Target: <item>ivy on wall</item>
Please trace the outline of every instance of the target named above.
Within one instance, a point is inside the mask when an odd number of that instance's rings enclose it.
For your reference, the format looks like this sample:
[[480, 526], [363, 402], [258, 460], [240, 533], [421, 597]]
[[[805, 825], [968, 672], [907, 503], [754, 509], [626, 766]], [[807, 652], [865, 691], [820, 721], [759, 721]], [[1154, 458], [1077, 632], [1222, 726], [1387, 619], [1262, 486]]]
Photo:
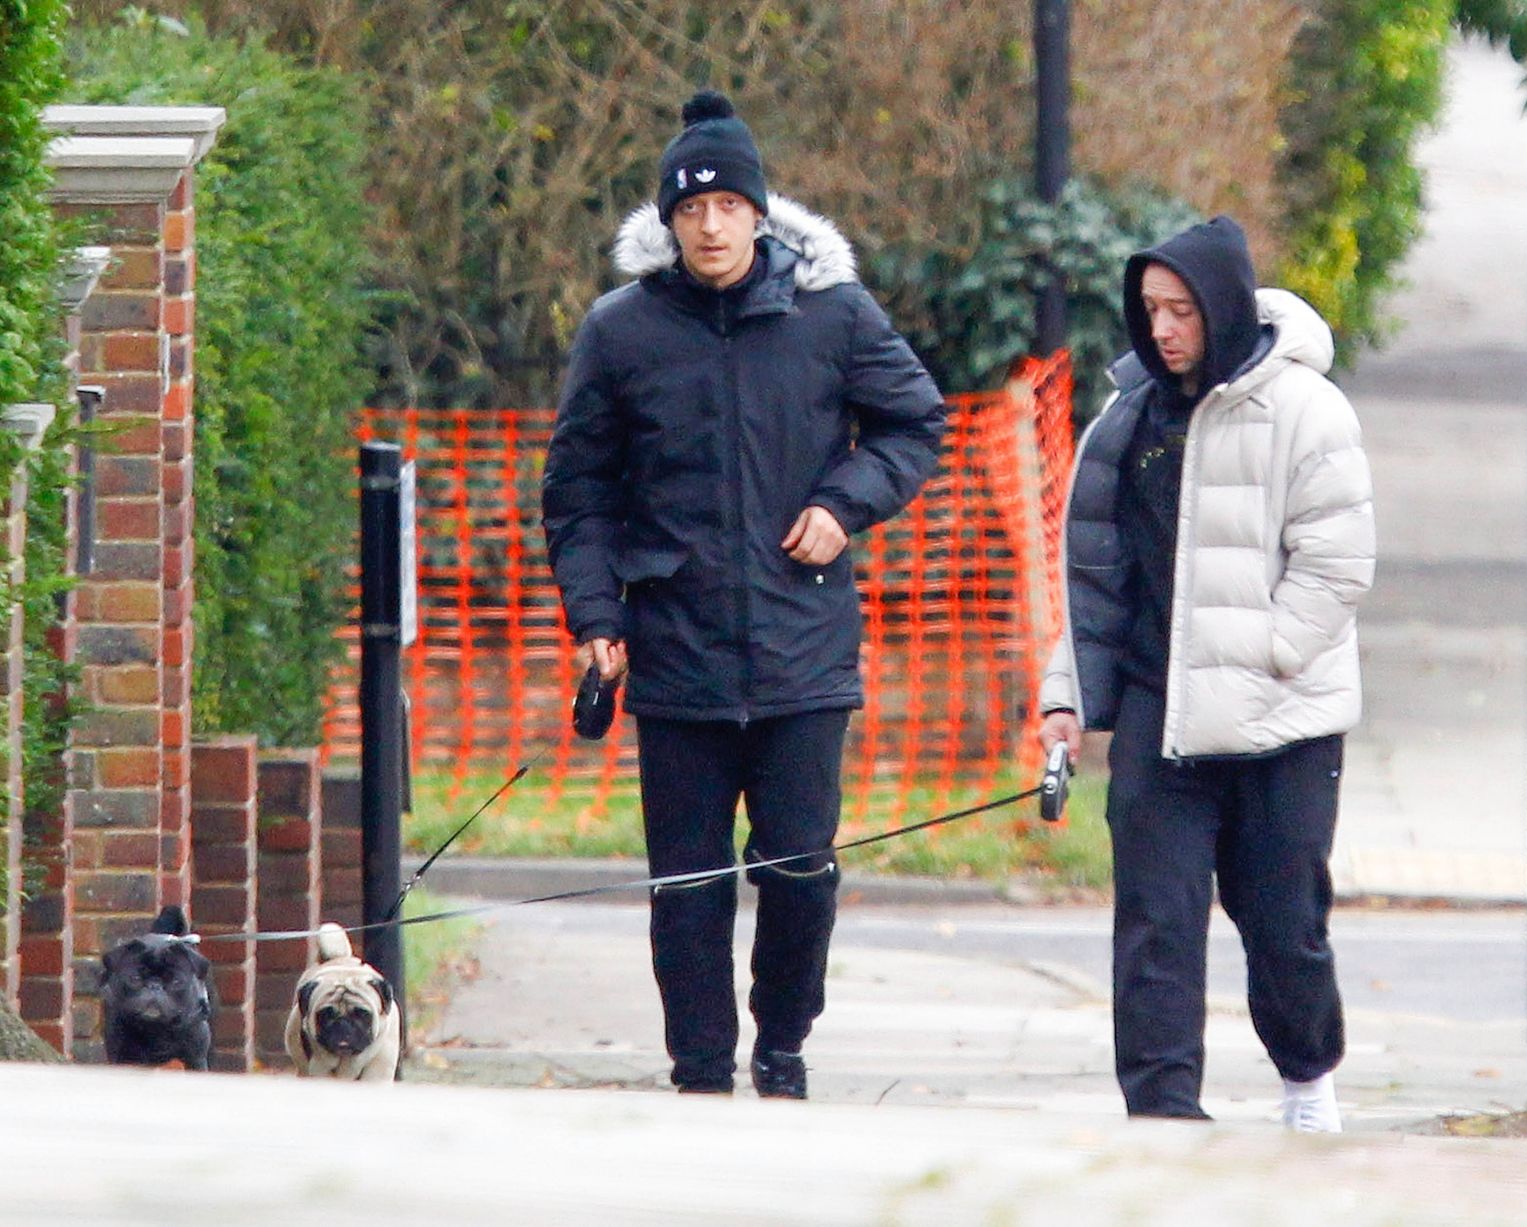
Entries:
[[0, 432], [0, 489], [9, 489], [17, 464], [28, 464], [29, 528], [24, 561], [25, 579], [18, 590], [6, 590], [0, 611], [19, 601], [24, 619], [23, 754], [24, 805], [33, 812], [54, 810], [62, 793], [56, 758], [66, 742], [73, 709], [63, 698], [70, 671], [48, 640], [58, 618], [54, 596], [65, 584], [64, 542], [69, 446], [73, 439], [72, 415], [63, 407], [62, 344], [56, 290], [59, 272], [59, 243], [46, 193], [50, 178], [44, 162], [49, 136], [41, 125], [41, 111], [61, 86], [60, 41], [67, 9], [59, 0], [0, 0], [0, 237], [0, 406], [23, 401], [53, 401], [62, 411], [39, 448], [25, 456], [9, 432]]

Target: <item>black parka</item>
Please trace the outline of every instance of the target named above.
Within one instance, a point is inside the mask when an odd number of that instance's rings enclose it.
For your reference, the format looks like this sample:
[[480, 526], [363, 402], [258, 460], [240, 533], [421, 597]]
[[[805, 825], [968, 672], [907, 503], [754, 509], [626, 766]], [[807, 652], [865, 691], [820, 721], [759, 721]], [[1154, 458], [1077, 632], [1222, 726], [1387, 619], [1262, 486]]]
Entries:
[[745, 720], [861, 705], [859, 604], [849, 550], [821, 569], [794, 562], [779, 545], [802, 510], [813, 503], [829, 510], [850, 535], [889, 517], [909, 502], [936, 465], [945, 407], [933, 381], [853, 273], [852, 255], [836, 229], [798, 206], [774, 196], [758, 254], [766, 265], [739, 293], [720, 295], [696, 286], [675, 264], [676, 248], [650, 205], [627, 220], [616, 260], [643, 277], [597, 300], [575, 337], [543, 480], [543, 510], [548, 549], [571, 632], [580, 643], [599, 636], [627, 640], [632, 670], [624, 706], [635, 714], [694, 720]]

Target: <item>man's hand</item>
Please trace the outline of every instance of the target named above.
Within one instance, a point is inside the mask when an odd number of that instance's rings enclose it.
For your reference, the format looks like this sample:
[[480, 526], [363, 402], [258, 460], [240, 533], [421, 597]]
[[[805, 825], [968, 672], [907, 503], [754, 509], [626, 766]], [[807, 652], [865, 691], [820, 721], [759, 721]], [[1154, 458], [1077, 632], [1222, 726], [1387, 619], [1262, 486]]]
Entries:
[[603, 637], [596, 637], [577, 647], [574, 660], [577, 672], [581, 674], [586, 671], [591, 661], [597, 665], [602, 679], [608, 681], [621, 677], [627, 672], [628, 666], [626, 647], [623, 640], [613, 640]]
[[1046, 715], [1037, 733], [1046, 757], [1057, 742], [1063, 741], [1067, 744], [1070, 760], [1073, 765], [1078, 761], [1081, 750], [1081, 727], [1074, 712], [1059, 709]]
[[824, 566], [835, 560], [847, 545], [848, 536], [836, 518], [825, 508], [813, 505], [802, 511], [781, 543], [782, 547], [794, 561], [813, 566]]

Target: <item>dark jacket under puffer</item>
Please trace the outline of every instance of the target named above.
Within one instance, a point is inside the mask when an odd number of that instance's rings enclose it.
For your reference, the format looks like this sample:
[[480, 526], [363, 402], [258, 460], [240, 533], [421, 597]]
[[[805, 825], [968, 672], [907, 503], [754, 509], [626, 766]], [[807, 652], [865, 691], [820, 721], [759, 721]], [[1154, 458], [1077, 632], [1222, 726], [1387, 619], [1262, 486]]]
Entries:
[[759, 248], [764, 270], [730, 295], [700, 288], [678, 268], [672, 236], [648, 205], [628, 219], [616, 247], [617, 265], [641, 278], [597, 300], [575, 337], [543, 480], [543, 514], [549, 552], [570, 629], [580, 643], [598, 636], [627, 640], [632, 669], [624, 706], [635, 714], [681, 719], [740, 721], [862, 704], [858, 664], [861, 618], [849, 549], [823, 569], [794, 562], [779, 545], [802, 509], [814, 504], [828, 509], [851, 535], [889, 517], [909, 502], [936, 465], [945, 413], [941, 395], [924, 368], [854, 276], [852, 252], [833, 226], [782, 197], [773, 197]]

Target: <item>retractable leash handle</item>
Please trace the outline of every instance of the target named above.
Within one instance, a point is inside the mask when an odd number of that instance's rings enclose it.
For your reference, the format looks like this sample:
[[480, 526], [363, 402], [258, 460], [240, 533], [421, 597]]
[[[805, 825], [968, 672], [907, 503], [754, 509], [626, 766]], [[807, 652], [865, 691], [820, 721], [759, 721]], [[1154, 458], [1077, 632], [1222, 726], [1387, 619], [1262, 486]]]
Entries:
[[582, 680], [573, 703], [572, 720], [574, 729], [581, 738], [596, 741], [602, 739], [610, 728], [615, 712], [615, 697], [620, 684], [619, 677], [608, 681], [602, 678], [597, 664], [591, 663]]
[[1063, 815], [1068, 793], [1071, 770], [1068, 746], [1064, 740], [1060, 740], [1052, 747], [1046, 765], [1039, 792], [1039, 805], [1041, 818], [1047, 822], [1057, 822]]

